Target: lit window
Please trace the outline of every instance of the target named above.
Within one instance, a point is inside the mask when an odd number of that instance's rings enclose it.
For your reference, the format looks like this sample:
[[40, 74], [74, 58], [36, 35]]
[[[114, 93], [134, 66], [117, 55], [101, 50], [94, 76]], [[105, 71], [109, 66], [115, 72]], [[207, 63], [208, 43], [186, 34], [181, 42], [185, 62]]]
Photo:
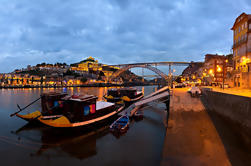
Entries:
[[247, 27], [247, 22], [245, 22], [245, 30]]

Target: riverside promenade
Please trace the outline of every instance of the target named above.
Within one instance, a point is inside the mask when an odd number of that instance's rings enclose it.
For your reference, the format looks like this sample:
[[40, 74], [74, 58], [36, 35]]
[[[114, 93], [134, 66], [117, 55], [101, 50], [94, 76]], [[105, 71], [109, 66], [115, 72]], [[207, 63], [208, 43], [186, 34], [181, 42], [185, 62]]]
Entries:
[[166, 135], [163, 150], [163, 156], [161, 164], [162, 166], [171, 165], [169, 166], [194, 165], [192, 166], [201, 165], [217, 165], [226, 166], [231, 165], [225, 149], [220, 137], [214, 125], [200, 99], [201, 98], [191, 98], [187, 92], [187, 88], [183, 88], [181, 89], [174, 89], [173, 94], [171, 98], [170, 109], [170, 114], [168, 127], [166, 131]]
[[212, 88], [213, 91], [224, 93], [235, 95], [247, 97], [251, 97], [251, 90], [249, 89], [233, 88], [227, 88], [223, 89], [218, 87], [210, 87], [208, 88]]

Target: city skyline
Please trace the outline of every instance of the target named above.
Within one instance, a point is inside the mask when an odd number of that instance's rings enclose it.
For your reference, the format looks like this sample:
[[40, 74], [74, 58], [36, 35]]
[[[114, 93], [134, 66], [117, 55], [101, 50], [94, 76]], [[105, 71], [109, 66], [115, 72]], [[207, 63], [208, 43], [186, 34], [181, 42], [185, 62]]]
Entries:
[[183, 1], [168, 2], [162, 1], [118, 1], [114, 0], [109, 2], [99, 1], [90, 1], [83, 3], [82, 1], [64, 2], [55, 0], [50, 2], [39, 1], [33, 2], [28, 0], [20, 2], [16, 0], [6, 1], [0, 1], [0, 27], [1, 31], [0, 40], [1, 44], [0, 57], [0, 72], [10, 72], [17, 68], [23, 68], [30, 64], [33, 65], [44, 62], [48, 63], [65, 62], [69, 64], [80, 61], [87, 57], [92, 56], [106, 64], [115, 64], [141, 62], [142, 60], [150, 62], [157, 61], [204, 61], [204, 55], [208, 53], [216, 54], [230, 54], [233, 40], [231, 28], [237, 16], [243, 12], [250, 13], [251, 3], [246, 0], [236, 2], [234, 1], [191, 1], [187, 0]]

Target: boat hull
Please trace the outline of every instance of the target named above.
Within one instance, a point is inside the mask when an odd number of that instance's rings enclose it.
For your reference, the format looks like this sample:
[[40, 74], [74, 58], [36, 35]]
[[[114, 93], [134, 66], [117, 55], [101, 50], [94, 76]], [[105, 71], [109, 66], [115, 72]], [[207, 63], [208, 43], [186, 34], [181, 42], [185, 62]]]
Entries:
[[40, 111], [35, 111], [33, 112], [28, 114], [22, 115], [17, 113], [16, 116], [24, 120], [29, 122], [33, 122], [37, 121], [38, 117], [40, 117], [42, 115]]
[[108, 114], [92, 119], [81, 122], [70, 122], [70, 121], [66, 116], [62, 116], [56, 119], [44, 119], [46, 118], [42, 116], [37, 119], [43, 124], [50, 127], [60, 129], [81, 129], [90, 127], [97, 126], [100, 124], [103, 124], [104, 122], [108, 122], [117, 116], [119, 112], [121, 112], [124, 108], [124, 106], [120, 106], [119, 108], [113, 111]]
[[123, 100], [125, 104], [126, 107], [130, 106], [132, 104], [137, 101], [138, 101], [144, 97], [143, 93], [140, 94], [135, 96], [136, 97], [129, 100]]
[[129, 126], [129, 117], [125, 115], [123, 116], [122, 116], [115, 121], [110, 125], [110, 131], [113, 132], [117, 133], [121, 133], [121, 134], [126, 132], [128, 130]]
[[108, 101], [106, 102], [121, 103], [121, 102], [125, 103], [126, 108], [127, 107], [134, 103], [135, 102], [143, 98], [144, 96], [142, 92], [136, 95], [132, 98], [126, 97], [128, 96], [117, 97], [113, 97], [113, 98], [105, 96], [103, 97]]

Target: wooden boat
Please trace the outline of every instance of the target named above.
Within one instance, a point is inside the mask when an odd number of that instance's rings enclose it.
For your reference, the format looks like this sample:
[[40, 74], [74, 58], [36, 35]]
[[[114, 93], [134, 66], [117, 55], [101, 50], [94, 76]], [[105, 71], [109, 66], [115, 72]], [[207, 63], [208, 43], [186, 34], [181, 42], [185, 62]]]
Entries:
[[128, 130], [129, 124], [129, 117], [130, 116], [124, 115], [122, 116], [115, 121], [110, 125], [110, 130], [114, 132], [118, 132], [122, 133], [126, 132], [127, 128]]
[[128, 106], [134, 102], [138, 101], [139, 100], [144, 97], [144, 96], [142, 92], [143, 91], [139, 91], [135, 88], [130, 87], [128, 88], [116, 88], [108, 89], [108, 93], [103, 97], [109, 102], [119, 103], [124, 102], [126, 106]]
[[74, 96], [69, 98], [63, 99], [64, 106], [63, 107], [62, 114], [58, 116], [41, 116], [37, 118], [39, 122], [48, 126], [54, 127], [57, 128], [72, 128], [83, 127], [103, 122], [113, 117], [123, 110], [124, 106], [125, 105], [118, 105], [114, 103], [102, 101], [96, 101], [98, 97], [91, 95], [86, 95], [84, 96]]
[[62, 107], [62, 103], [61, 99], [67, 96], [67, 94], [66, 93], [48, 92], [50, 93], [45, 93], [41, 94], [41, 95], [39, 99], [41, 99], [41, 103], [42, 111], [37, 110], [33, 112], [26, 114], [18, 114], [20, 113], [13, 114], [20, 118], [30, 122], [32, 122], [36, 121], [38, 117], [42, 116], [49, 115], [57, 116], [63, 114], [61, 113]]

